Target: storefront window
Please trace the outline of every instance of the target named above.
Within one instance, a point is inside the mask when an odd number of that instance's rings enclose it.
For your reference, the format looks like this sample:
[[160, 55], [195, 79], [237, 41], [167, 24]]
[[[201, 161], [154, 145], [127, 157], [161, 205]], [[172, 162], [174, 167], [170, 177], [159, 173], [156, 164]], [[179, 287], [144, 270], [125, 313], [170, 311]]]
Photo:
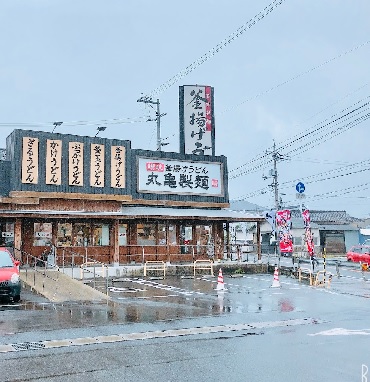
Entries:
[[52, 223], [34, 223], [34, 240], [33, 245], [36, 246], [49, 246], [51, 245], [52, 235]]
[[57, 242], [57, 246], [102, 246], [109, 245], [109, 224], [100, 224], [80, 223], [58, 223]]
[[212, 243], [211, 242], [212, 237], [211, 230], [212, 226], [198, 225], [196, 227], [197, 248], [197, 253], [200, 254], [204, 254], [208, 253], [209, 250], [208, 245]]
[[103, 224], [101, 225], [94, 225], [93, 228], [92, 233], [93, 231], [92, 240], [92, 245], [95, 246], [102, 246], [109, 245], [109, 225]]
[[72, 243], [73, 246], [87, 246], [91, 245], [91, 228], [90, 224], [76, 223], [77, 224], [73, 224], [72, 233], [73, 236]]
[[127, 244], [127, 237], [128, 225], [126, 224], [119, 224], [119, 234], [118, 232], [119, 240], [119, 246], [126, 246]]
[[10, 247], [14, 245], [14, 223], [4, 222], [6, 223], [0, 223], [0, 246], [6, 246]]
[[72, 224], [70, 223], [58, 223], [57, 236], [57, 246], [71, 246], [72, 242]]
[[181, 253], [191, 253], [192, 249], [190, 245], [192, 244], [192, 235], [193, 229], [192, 231], [192, 226], [181, 226], [180, 229], [180, 237]]
[[155, 233], [156, 231], [156, 225], [152, 223], [145, 223], [141, 224], [137, 224], [137, 244], [140, 245], [155, 245], [156, 243]]
[[158, 244], [161, 245], [166, 245], [167, 243], [166, 225], [164, 224], [158, 224]]
[[176, 245], [177, 243], [176, 226], [174, 225], [169, 225], [168, 227], [168, 231], [169, 241], [170, 245]]
[[293, 237], [293, 244], [296, 245], [302, 245], [302, 237]]

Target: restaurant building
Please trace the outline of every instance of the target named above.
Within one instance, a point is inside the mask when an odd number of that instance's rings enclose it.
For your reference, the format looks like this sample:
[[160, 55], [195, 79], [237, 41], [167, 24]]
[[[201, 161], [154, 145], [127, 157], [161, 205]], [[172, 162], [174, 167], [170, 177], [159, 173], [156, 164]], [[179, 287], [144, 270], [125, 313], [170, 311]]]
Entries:
[[[0, 161], [0, 245], [13, 247], [15, 256], [23, 260], [27, 254], [39, 257], [51, 248], [55, 248], [57, 261], [73, 256], [77, 264], [87, 258], [111, 264], [123, 264], [153, 260], [176, 262], [204, 258], [221, 259], [228, 254], [228, 227], [231, 222], [253, 221], [257, 223], [256, 250], [260, 255], [259, 231], [263, 216], [229, 211], [227, 160], [226, 156], [206, 155], [200, 148], [199, 141], [195, 141], [196, 153], [186, 153], [186, 144], [180, 145], [180, 153], [131, 149], [131, 141], [17, 129], [7, 137], [6, 146]], [[182, 140], [187, 129], [182, 125]], [[214, 145], [214, 132], [210, 142]]]

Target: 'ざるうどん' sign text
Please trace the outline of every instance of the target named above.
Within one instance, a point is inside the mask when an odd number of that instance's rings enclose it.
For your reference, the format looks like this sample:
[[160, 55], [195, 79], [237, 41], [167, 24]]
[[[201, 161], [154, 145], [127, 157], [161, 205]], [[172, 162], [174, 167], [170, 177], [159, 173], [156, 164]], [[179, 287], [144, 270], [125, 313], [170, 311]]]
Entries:
[[138, 157], [138, 192], [164, 193], [183, 194], [189, 194], [211, 196], [223, 196], [224, 192], [222, 179], [223, 169], [222, 163], [216, 162], [194, 162], [175, 160], [168, 160]]

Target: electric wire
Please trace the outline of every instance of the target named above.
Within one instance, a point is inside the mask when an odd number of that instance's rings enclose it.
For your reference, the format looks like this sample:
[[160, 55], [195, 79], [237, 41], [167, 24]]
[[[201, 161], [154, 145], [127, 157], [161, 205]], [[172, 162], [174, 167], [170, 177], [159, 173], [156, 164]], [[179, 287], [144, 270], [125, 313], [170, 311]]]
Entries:
[[250, 20], [244, 24], [214, 47], [200, 57], [175, 75], [158, 87], [150, 92], [147, 97], [151, 98], [157, 96], [162, 93], [194, 70], [201, 65], [206, 62], [223, 49], [239, 37], [245, 32], [267, 16], [269, 14], [286, 0], [274, 0], [267, 6]]
[[[310, 130], [297, 135], [284, 144], [280, 144], [277, 149], [276, 152], [286, 149], [291, 149], [286, 151], [285, 155], [290, 157], [301, 154], [309, 149], [321, 144], [365, 121], [370, 117], [370, 113], [366, 111], [370, 108], [370, 103], [369, 101], [350, 110], [331, 121], [320, 125], [316, 125]], [[236, 168], [229, 171], [229, 180], [234, 179], [241, 176], [249, 174], [256, 171], [269, 164], [272, 160], [269, 152], [264, 152], [266, 153], [258, 155], [248, 162]], [[261, 162], [254, 166], [250, 166], [257, 161]], [[299, 143], [299, 146], [294, 147], [294, 145]]]
[[343, 52], [338, 55], [327, 60], [303, 72], [298, 74], [295, 76], [259, 93], [241, 102], [223, 110], [219, 115], [221, 115], [237, 108], [252, 100], [256, 99], [266, 94], [271, 92], [276, 89], [293, 81], [322, 67], [329, 64], [336, 60], [365, 46], [370, 43], [370, 40], [367, 41], [356, 46], [344, 52]]

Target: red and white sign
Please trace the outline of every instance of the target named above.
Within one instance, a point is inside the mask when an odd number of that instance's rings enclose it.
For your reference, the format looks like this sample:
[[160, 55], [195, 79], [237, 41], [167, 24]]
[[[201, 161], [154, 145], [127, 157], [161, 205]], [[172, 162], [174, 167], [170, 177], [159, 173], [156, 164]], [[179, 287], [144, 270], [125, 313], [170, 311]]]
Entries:
[[223, 183], [223, 167], [222, 163], [216, 162], [205, 162], [201, 161], [193, 162], [180, 160], [160, 159], [137, 157], [138, 166], [138, 192], [155, 193], [188, 194], [210, 196], [224, 196]]
[[307, 248], [307, 250], [310, 256], [314, 256], [314, 242], [310, 224], [310, 214], [309, 210], [305, 209], [307, 210], [302, 211], [302, 215], [304, 223], [305, 229], [305, 240]]
[[282, 210], [276, 212], [276, 224], [277, 228], [280, 247], [280, 251], [283, 253], [293, 253], [293, 247], [292, 236], [290, 231], [291, 221], [291, 214], [290, 210], [286, 209]]

